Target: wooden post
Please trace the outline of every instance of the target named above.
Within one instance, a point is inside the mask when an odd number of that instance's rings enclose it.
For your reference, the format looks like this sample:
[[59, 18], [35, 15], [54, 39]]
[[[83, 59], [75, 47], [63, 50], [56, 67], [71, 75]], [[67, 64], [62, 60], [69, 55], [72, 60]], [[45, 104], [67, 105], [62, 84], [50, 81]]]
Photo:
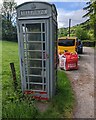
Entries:
[[70, 31], [71, 23], [71, 19], [69, 19], [69, 38], [70, 36]]
[[10, 63], [11, 70], [13, 78], [14, 88], [16, 91], [17, 89], [17, 82], [16, 77], [16, 73], [14, 65], [14, 63]]

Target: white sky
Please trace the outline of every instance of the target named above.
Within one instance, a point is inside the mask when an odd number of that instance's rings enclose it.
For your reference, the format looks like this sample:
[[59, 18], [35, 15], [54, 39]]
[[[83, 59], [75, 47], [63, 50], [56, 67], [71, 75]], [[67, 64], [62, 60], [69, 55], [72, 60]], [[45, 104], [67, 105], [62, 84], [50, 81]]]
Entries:
[[[68, 21], [71, 17], [72, 21], [71, 19], [71, 26], [73, 26], [80, 23], [84, 22], [87, 18], [82, 18], [82, 16], [87, 12], [83, 10], [68, 11], [65, 10], [61, 8], [57, 8], [58, 16], [57, 15], [58, 26], [59, 28], [64, 27], [68, 27]], [[90, 0], [37, 0], [36, 1], [40, 1], [53, 2], [82, 2], [86, 1], [86, 2]], [[17, 5], [21, 4], [25, 2], [31, 1], [35, 1], [35, 0], [16, 0], [14, 1], [18, 4]], [[1, 4], [3, 0], [0, 0], [0, 2]], [[13, 1], [11, 0], [5, 0], [8, 1]]]
[[73, 26], [81, 23], [85, 21], [86, 21], [87, 18], [82, 18], [83, 15], [85, 15], [86, 11], [82, 10], [70, 11], [66, 11], [63, 9], [59, 9], [57, 10], [58, 12], [58, 18], [57, 16], [58, 26], [59, 28], [64, 27], [68, 27], [68, 23], [70, 18], [71, 18], [71, 26]]
[[[86, 1], [84, 2], [89, 1], [89, 0], [37, 0], [36, 1], [40, 1], [53, 2], [83, 2]], [[24, 2], [30, 1], [34, 1], [36, 0], [18, 0], [14, 0], [19, 4], [20, 4]]]

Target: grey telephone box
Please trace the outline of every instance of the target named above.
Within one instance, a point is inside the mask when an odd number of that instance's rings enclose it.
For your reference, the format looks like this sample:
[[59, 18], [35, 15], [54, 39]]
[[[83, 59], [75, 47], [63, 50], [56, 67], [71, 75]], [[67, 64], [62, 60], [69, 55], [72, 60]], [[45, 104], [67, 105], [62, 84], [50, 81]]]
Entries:
[[34, 98], [47, 100], [51, 98], [55, 93], [56, 86], [57, 72], [57, 65], [58, 61], [57, 54], [57, 13], [56, 8], [54, 4], [50, 4], [45, 2], [37, 2], [33, 1], [35, 2], [27, 2], [17, 6], [17, 25], [18, 39], [20, 58], [20, 65], [22, 92], [26, 94], [32, 94], [32, 95]]

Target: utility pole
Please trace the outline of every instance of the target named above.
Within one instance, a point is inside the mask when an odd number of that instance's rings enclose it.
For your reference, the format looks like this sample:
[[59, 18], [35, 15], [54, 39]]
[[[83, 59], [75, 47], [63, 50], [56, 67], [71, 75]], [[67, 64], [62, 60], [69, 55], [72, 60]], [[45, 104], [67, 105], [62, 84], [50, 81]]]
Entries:
[[69, 19], [69, 38], [70, 36], [70, 31], [71, 23], [71, 19]]

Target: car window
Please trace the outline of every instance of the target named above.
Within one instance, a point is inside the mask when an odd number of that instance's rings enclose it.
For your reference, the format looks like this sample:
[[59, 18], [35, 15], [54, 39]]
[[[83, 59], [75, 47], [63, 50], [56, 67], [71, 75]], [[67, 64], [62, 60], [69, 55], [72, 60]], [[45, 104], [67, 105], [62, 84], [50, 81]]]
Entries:
[[58, 45], [61, 46], [74, 46], [75, 44], [75, 40], [73, 39], [67, 40], [69, 39], [64, 39], [66, 40], [59, 40]]

